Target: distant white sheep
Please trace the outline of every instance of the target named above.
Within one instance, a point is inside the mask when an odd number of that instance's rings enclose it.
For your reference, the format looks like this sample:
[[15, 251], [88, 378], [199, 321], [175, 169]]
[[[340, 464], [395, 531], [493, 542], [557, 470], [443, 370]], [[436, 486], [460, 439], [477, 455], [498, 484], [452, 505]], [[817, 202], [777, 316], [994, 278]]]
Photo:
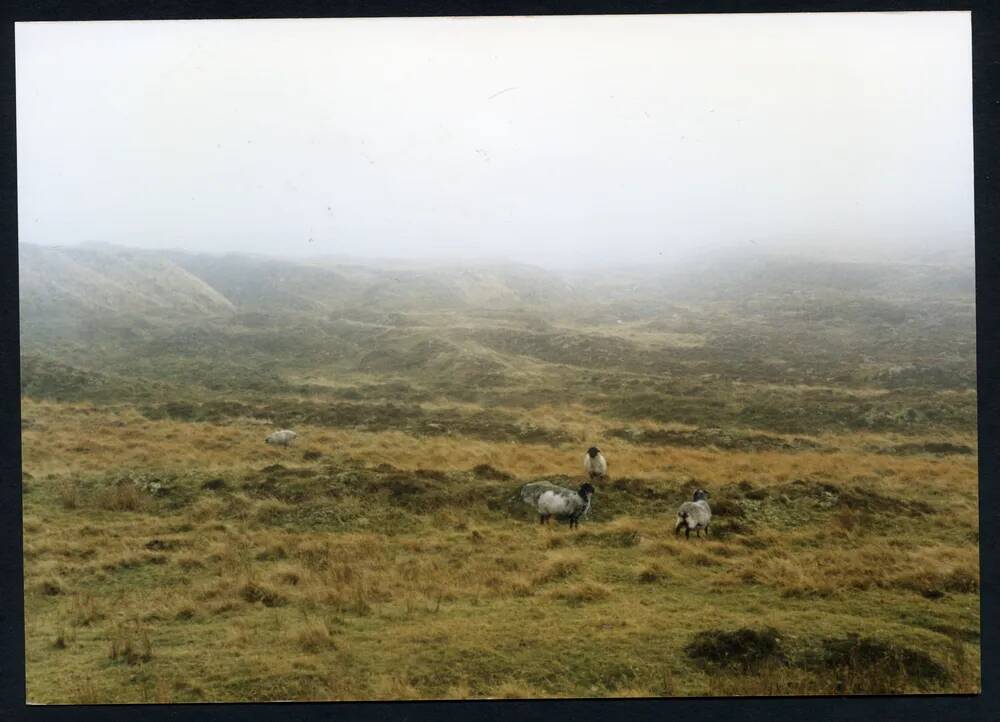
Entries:
[[606, 460], [597, 447], [591, 447], [584, 456], [584, 469], [591, 481], [595, 481], [604, 480], [607, 476], [607, 470], [608, 468]]
[[707, 501], [709, 493], [701, 488], [694, 492], [693, 501], [683, 503], [678, 510], [675, 527], [675, 534], [679, 534], [681, 529], [684, 529], [686, 538], [690, 537], [690, 531], [696, 531], [696, 535], [700, 537], [700, 533], [703, 528], [707, 537], [708, 529], [711, 519], [711, 510]]
[[571, 528], [578, 526], [580, 517], [589, 512], [591, 504], [591, 499], [596, 489], [589, 483], [584, 483], [578, 491], [545, 482], [537, 482], [532, 484], [525, 485], [521, 491], [521, 499], [530, 504], [538, 511], [540, 523], [546, 524], [552, 516], [569, 520]]
[[284, 446], [291, 446], [297, 437], [295, 432], [286, 429], [274, 432], [266, 437], [265, 442], [268, 444]]

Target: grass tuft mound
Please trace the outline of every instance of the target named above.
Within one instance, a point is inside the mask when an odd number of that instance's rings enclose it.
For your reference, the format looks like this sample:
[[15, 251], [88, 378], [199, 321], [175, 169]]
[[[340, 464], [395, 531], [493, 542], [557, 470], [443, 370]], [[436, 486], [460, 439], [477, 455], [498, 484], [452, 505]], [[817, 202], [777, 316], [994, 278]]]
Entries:
[[820, 655], [810, 661], [809, 665], [839, 672], [838, 692], [863, 689], [876, 693], [888, 693], [897, 692], [905, 688], [908, 681], [923, 685], [930, 683], [946, 681], [949, 677], [948, 671], [925, 652], [894, 643], [868, 637], [850, 635], [845, 638], [823, 640]]
[[483, 479], [489, 479], [507, 481], [513, 479], [512, 475], [504, 471], [497, 469], [489, 464], [479, 464], [472, 469], [472, 473], [478, 478]]
[[611, 596], [611, 590], [606, 585], [591, 581], [585, 581], [556, 589], [551, 592], [552, 597], [566, 602], [572, 606], [576, 606], [593, 602], [603, 601]]
[[287, 599], [277, 592], [255, 582], [248, 582], [240, 591], [241, 598], [248, 602], [253, 603], [260, 602], [266, 607], [274, 607], [283, 606], [287, 603]]
[[777, 631], [771, 627], [758, 630], [748, 628], [741, 628], [733, 631], [711, 630], [698, 633], [684, 649], [688, 657], [705, 666], [750, 673], [764, 665], [785, 663], [787, 659], [782, 649], [780, 638]]

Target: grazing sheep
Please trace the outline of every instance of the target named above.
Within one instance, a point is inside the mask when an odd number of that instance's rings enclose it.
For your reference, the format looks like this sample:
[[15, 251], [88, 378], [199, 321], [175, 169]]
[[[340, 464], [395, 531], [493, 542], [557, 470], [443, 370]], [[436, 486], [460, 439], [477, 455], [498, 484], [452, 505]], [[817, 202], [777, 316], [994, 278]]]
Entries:
[[607, 476], [607, 462], [597, 447], [591, 447], [584, 456], [584, 469], [591, 481], [604, 480]]
[[560, 487], [544, 490], [537, 498], [536, 506], [539, 514], [540, 523], [546, 524], [553, 515], [559, 518], [568, 518], [571, 528], [578, 526], [579, 518], [590, 511], [591, 498], [595, 491], [594, 487], [589, 483], [583, 483], [578, 491]]
[[286, 446], [290, 446], [296, 438], [297, 434], [290, 430], [279, 430], [267, 436], [265, 440], [267, 444]]
[[691, 530], [695, 530], [698, 537], [703, 528], [707, 537], [709, 524], [711, 520], [711, 510], [707, 501], [709, 493], [701, 488], [694, 492], [693, 501], [683, 503], [680, 507], [677, 515], [674, 534], [678, 534], [683, 526], [686, 538], [689, 538]]

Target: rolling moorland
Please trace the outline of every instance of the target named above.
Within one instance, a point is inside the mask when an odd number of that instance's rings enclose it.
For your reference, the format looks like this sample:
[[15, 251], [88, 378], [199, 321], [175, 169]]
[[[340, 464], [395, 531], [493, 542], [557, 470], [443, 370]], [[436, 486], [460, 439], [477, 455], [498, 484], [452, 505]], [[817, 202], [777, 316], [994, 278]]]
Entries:
[[[972, 265], [848, 263], [747, 255], [706, 258], [680, 266], [563, 274], [512, 264], [430, 265], [321, 259], [301, 263], [239, 255], [217, 256], [94, 245], [64, 249], [20, 245], [24, 548], [28, 701], [51, 703], [976, 692], [980, 684], [974, 291]], [[579, 529], [542, 525], [517, 496], [522, 483], [543, 479], [575, 487], [582, 481], [582, 452], [594, 443], [606, 454], [610, 473]], [[710, 490], [714, 518], [708, 539], [674, 537], [673, 512], [699, 486]], [[295, 447], [271, 448], [262, 439], [277, 427], [299, 432]]]

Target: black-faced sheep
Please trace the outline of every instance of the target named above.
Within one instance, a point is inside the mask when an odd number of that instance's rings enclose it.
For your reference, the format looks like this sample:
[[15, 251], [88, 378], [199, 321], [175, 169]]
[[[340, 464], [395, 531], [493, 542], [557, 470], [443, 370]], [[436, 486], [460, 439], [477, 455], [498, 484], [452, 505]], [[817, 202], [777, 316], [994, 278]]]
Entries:
[[707, 537], [711, 516], [711, 510], [707, 501], [709, 493], [703, 489], [699, 489], [694, 492], [693, 501], [683, 503], [678, 510], [675, 527], [675, 534], [679, 534], [681, 529], [684, 529], [686, 538], [690, 537], [690, 531], [696, 531], [696, 535], [700, 537], [700, 533], [703, 528]]
[[595, 481], [604, 480], [607, 476], [608, 469], [606, 460], [597, 447], [591, 447], [584, 456], [584, 469], [591, 481]]
[[546, 524], [552, 516], [562, 519], [568, 519], [571, 528], [578, 526], [580, 517], [589, 512], [591, 504], [591, 499], [596, 489], [589, 483], [583, 483], [578, 491], [553, 485], [549, 488], [537, 489], [539, 493], [535, 494], [535, 490], [522, 489], [522, 499], [527, 501], [534, 496], [534, 505], [538, 512], [540, 523]]
[[267, 436], [265, 440], [267, 444], [286, 446], [286, 447], [292, 445], [298, 434], [290, 430], [279, 430]]

